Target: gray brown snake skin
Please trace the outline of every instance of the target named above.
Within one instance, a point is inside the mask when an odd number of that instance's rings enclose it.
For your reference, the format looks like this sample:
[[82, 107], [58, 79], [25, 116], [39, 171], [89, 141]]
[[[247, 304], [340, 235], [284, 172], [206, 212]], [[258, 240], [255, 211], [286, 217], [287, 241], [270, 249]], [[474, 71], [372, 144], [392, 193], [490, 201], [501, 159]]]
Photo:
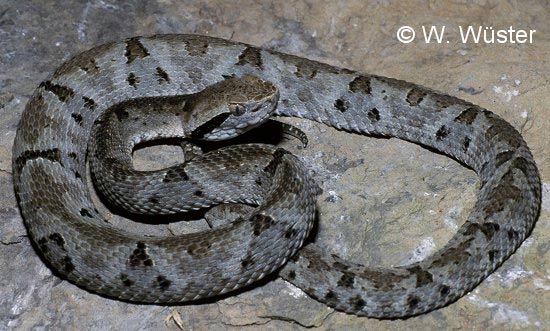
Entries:
[[[226, 40], [194, 35], [161, 35], [150, 37], [139, 37], [99, 46], [78, 55], [65, 63], [35, 91], [22, 116], [13, 147], [13, 173], [16, 195], [31, 238], [51, 266], [67, 279], [91, 291], [131, 301], [163, 303], [188, 301], [227, 292], [256, 280], [284, 265], [279, 274], [313, 297], [336, 309], [358, 315], [382, 318], [395, 318], [421, 314], [453, 302], [471, 290], [508, 258], [531, 232], [539, 212], [541, 184], [534, 160], [522, 137], [511, 125], [493, 113], [463, 100], [403, 81], [342, 69], [305, 59]], [[168, 177], [177, 181], [193, 181], [214, 191], [221, 185], [215, 179], [211, 185], [205, 176], [226, 167], [231, 175], [249, 180], [243, 190], [251, 194], [262, 193], [263, 197], [241, 198], [254, 200], [260, 204], [248, 217], [209, 232], [166, 238], [140, 237], [107, 224], [93, 207], [86, 178], [86, 151], [93, 124], [106, 110], [129, 100], [195, 94], [232, 76], [240, 77], [250, 74], [274, 85], [280, 93], [274, 115], [307, 118], [348, 132], [396, 137], [428, 146], [455, 158], [473, 169], [481, 177], [478, 199], [466, 222], [442, 249], [422, 261], [405, 266], [382, 268], [352, 264], [325, 253], [312, 242], [296, 252], [309, 232], [314, 212], [306, 203], [314, 202], [317, 191], [299, 161], [285, 152], [265, 145], [237, 146], [196, 157], [179, 172], [174, 171]], [[238, 193], [218, 188], [230, 200], [241, 200]], [[254, 176], [263, 176], [272, 186], [259, 188]], [[234, 165], [235, 159], [244, 164], [243, 168]], [[259, 166], [248, 164], [252, 158]], [[211, 124], [205, 132], [214, 132]]]

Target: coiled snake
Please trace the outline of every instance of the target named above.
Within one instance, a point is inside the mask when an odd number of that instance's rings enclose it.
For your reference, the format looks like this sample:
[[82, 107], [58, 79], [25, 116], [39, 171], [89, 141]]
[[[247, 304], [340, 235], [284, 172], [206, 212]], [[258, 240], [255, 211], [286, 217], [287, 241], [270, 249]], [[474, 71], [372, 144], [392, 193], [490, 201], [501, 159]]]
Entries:
[[[67, 61], [36, 89], [22, 116], [13, 147], [13, 175], [16, 194], [30, 237], [52, 267], [69, 280], [91, 291], [131, 301], [163, 303], [188, 301], [224, 293], [253, 282], [282, 267], [280, 275], [327, 305], [349, 313], [380, 318], [404, 317], [423, 313], [453, 302], [472, 289], [508, 258], [531, 232], [539, 212], [541, 183], [533, 157], [518, 131], [496, 115], [466, 101], [399, 80], [361, 73], [232, 41], [196, 35], [161, 35], [150, 37], [138, 37], [95, 47]], [[189, 163], [145, 174], [132, 169], [129, 156], [135, 143], [169, 136], [214, 140], [230, 137], [266, 121], [271, 115], [301, 117], [354, 133], [395, 137], [425, 145], [453, 157], [475, 170], [481, 183], [477, 201], [466, 222], [442, 249], [420, 262], [388, 269], [354, 264], [325, 253], [312, 242], [297, 252], [312, 226], [318, 189], [299, 160], [284, 150], [266, 145], [237, 145], [193, 157]], [[105, 223], [91, 201], [85, 173], [88, 159], [95, 183], [109, 201], [120, 204], [137, 213], [174, 213], [224, 202], [255, 203], [255, 210], [231, 223], [211, 231], [166, 238], [141, 237]]]

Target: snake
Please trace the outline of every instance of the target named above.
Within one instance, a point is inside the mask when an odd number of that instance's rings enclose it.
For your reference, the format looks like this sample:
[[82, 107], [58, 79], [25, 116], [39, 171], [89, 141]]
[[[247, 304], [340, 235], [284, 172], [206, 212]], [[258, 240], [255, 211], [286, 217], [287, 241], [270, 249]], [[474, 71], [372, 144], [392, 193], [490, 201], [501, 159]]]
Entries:
[[[312, 60], [238, 42], [208, 36], [175, 34], [130, 38], [97, 46], [66, 61], [34, 91], [21, 117], [13, 147], [13, 177], [16, 196], [29, 236], [37, 251], [60, 276], [91, 292], [132, 302], [181, 303], [219, 295], [243, 287], [274, 272], [316, 299], [341, 312], [377, 318], [406, 318], [446, 306], [469, 292], [507, 260], [530, 234], [538, 217], [541, 200], [541, 183], [535, 161], [520, 133], [500, 116], [467, 101], [413, 83], [328, 65]], [[303, 118], [355, 134], [398, 138], [438, 151], [474, 170], [480, 179], [477, 199], [466, 221], [442, 248], [419, 262], [393, 267], [366, 266], [346, 261], [313, 242], [304, 244], [314, 222], [316, 196], [321, 193], [301, 161], [285, 150], [265, 144], [236, 145], [196, 155], [182, 165], [144, 173], [131, 168], [131, 150], [138, 142], [175, 135], [181, 138], [223, 139], [258, 125], [272, 117]], [[228, 224], [207, 231], [168, 237], [147, 237], [109, 224], [94, 207], [86, 174], [87, 163], [97, 170], [91, 177], [110, 202], [124, 204], [135, 212], [170, 214], [226, 202], [251, 203], [254, 209]]]

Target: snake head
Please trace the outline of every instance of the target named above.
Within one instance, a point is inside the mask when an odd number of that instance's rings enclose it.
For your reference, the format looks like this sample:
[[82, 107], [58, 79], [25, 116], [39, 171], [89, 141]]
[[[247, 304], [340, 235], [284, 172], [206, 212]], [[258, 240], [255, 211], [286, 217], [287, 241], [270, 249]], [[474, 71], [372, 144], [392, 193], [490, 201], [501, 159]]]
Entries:
[[186, 124], [190, 129], [192, 138], [204, 140], [223, 140], [235, 137], [267, 121], [275, 110], [279, 97], [279, 91], [273, 84], [258, 77], [246, 74], [240, 77], [233, 76], [209, 86], [202, 91], [192, 96], [186, 107]]

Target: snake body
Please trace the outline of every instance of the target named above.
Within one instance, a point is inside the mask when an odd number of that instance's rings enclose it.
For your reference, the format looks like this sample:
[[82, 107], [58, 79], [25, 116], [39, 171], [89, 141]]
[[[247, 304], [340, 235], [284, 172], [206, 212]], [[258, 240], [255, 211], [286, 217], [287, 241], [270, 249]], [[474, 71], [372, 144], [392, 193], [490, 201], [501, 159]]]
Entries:
[[[160, 35], [151, 37], [138, 37], [99, 46], [78, 55], [63, 64], [35, 91], [22, 116], [13, 147], [13, 173], [16, 195], [31, 238], [48, 262], [63, 276], [84, 288], [113, 297], [142, 302], [182, 302], [227, 292], [256, 280], [288, 261], [279, 274], [309, 295], [339, 310], [359, 315], [383, 318], [407, 317], [436, 309], [456, 300], [476, 286], [514, 252], [533, 228], [540, 208], [541, 186], [535, 162], [521, 135], [507, 122], [487, 110], [463, 100], [403, 81], [338, 68], [306, 59], [227, 40], [195, 35]], [[185, 175], [174, 176], [212, 187], [223, 186], [219, 181], [208, 182], [206, 176], [223, 168], [250, 180], [244, 190], [265, 196], [252, 198], [258, 205], [251, 215], [212, 232], [169, 238], [143, 238], [108, 225], [93, 207], [85, 177], [88, 140], [95, 122], [112, 107], [133, 100], [193, 95], [227, 79], [252, 75], [276, 86], [279, 96], [274, 115], [307, 118], [348, 132], [395, 137], [422, 144], [455, 158], [476, 171], [481, 183], [477, 201], [466, 222], [443, 248], [424, 260], [405, 266], [382, 268], [353, 264], [324, 252], [314, 244], [308, 244], [295, 254], [311, 226], [313, 210], [309, 207], [317, 192], [299, 161], [289, 154], [265, 145], [237, 146], [200, 156], [185, 167]], [[260, 188], [254, 179], [263, 175], [270, 188]], [[226, 191], [229, 200], [239, 196], [235, 188]], [[258, 168], [248, 164], [252, 158], [260, 161]], [[234, 161], [246, 164], [241, 170]]]

